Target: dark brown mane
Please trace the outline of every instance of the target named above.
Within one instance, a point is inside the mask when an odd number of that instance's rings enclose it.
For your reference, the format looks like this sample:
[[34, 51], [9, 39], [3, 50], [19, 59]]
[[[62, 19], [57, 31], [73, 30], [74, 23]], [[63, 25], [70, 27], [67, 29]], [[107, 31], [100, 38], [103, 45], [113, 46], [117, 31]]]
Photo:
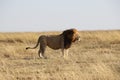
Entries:
[[67, 49], [71, 47], [72, 42], [72, 38], [73, 34], [74, 34], [73, 29], [69, 29], [69, 30], [62, 31], [64, 32], [62, 33], [64, 37], [64, 48]]

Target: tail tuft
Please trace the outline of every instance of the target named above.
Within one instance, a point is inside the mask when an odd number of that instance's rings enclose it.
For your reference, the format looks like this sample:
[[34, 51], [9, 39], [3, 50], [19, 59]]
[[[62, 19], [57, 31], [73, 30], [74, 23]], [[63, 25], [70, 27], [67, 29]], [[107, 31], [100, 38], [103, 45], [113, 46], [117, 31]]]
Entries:
[[26, 50], [30, 49], [28, 48], [30, 47], [26, 47]]

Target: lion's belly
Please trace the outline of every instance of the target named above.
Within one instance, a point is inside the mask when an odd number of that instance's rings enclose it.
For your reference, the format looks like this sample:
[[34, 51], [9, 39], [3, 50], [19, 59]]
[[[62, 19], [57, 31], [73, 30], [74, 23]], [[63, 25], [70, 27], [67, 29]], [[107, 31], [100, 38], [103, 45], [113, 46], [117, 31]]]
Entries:
[[50, 43], [48, 46], [49, 47], [56, 50], [61, 48], [59, 47], [61, 46], [53, 46], [52, 44], [52, 47]]
[[47, 46], [53, 49], [60, 49], [61, 47], [61, 43], [60, 38], [56, 37], [50, 38], [48, 36], [47, 42]]

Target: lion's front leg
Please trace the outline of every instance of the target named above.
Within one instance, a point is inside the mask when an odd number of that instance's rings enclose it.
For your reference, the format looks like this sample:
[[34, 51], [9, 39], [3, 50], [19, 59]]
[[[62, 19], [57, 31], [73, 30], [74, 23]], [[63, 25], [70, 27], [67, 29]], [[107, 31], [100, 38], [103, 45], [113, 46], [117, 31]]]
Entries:
[[66, 53], [64, 51], [66, 50], [62, 49], [61, 48], [62, 53], [62, 57], [64, 57], [64, 53]]
[[66, 49], [65, 50], [64, 43], [64, 38], [62, 38], [61, 41], [61, 45], [62, 57], [66, 58], [64, 57], [67, 55], [68, 57], [68, 51], [70, 50]]
[[66, 58], [64, 57], [68, 56], [68, 54], [69, 50], [67, 49], [62, 49], [62, 57]]
[[66, 56], [68, 56], [69, 49], [66, 49], [66, 53], [65, 51]]

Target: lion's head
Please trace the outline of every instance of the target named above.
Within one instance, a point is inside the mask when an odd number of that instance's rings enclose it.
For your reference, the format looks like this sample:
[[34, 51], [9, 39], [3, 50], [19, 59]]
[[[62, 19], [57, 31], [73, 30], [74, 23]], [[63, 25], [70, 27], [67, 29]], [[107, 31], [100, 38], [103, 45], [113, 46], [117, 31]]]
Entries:
[[74, 42], [78, 40], [79, 42], [80, 40], [79, 32], [75, 29], [69, 29], [64, 31], [62, 32], [64, 33], [62, 33], [64, 37], [64, 48], [67, 49], [71, 47], [72, 42]]

